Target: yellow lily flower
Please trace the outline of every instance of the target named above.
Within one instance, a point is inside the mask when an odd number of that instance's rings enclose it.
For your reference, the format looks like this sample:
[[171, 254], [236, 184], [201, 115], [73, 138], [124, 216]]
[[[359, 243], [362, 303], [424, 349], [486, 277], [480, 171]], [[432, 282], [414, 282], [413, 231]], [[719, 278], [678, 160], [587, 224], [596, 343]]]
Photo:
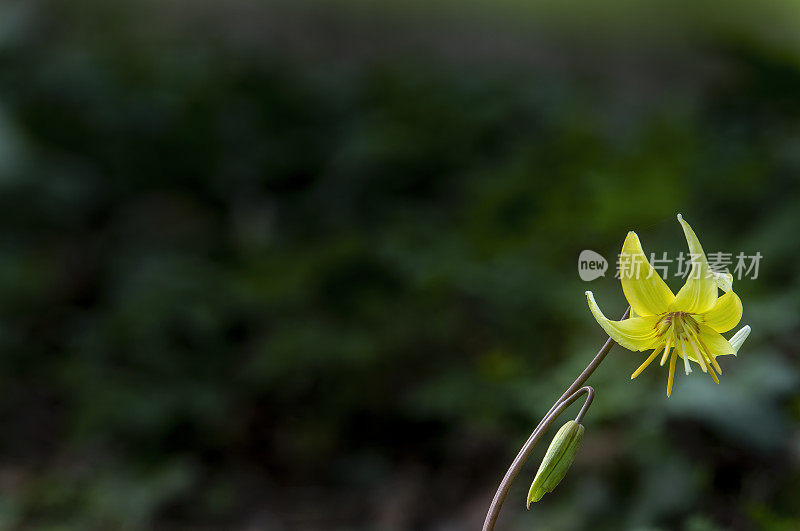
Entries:
[[[607, 319], [597, 305], [591, 291], [586, 292], [589, 307], [596, 320], [612, 339], [622, 346], [633, 351], [654, 350], [630, 378], [635, 378], [661, 353], [661, 367], [669, 359], [667, 397], [671, 395], [677, 358], [682, 357], [686, 374], [692, 372], [690, 361], [696, 363], [719, 384], [717, 373], [723, 373], [715, 357], [736, 353], [751, 329], [748, 325], [744, 327], [729, 342], [721, 334], [730, 331], [740, 322], [743, 310], [741, 301], [732, 289], [732, 275], [713, 272], [710, 268], [700, 242], [689, 224], [678, 214], [690, 251], [692, 267], [687, 280], [676, 296], [647, 261], [636, 232], [629, 232], [624, 242], [621, 255], [620, 274], [623, 292], [631, 307], [631, 318], [619, 322]], [[720, 288], [724, 293], [719, 297]]]

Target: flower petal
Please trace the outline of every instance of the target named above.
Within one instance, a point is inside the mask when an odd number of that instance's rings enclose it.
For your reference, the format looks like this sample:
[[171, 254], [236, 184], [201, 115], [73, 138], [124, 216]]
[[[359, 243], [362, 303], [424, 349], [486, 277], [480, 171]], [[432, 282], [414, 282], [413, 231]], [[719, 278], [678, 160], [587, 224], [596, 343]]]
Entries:
[[729, 291], [718, 298], [713, 308], [706, 313], [699, 315], [699, 321], [709, 326], [717, 332], [722, 333], [726, 332], [734, 328], [741, 320], [743, 310], [740, 298], [733, 291]]
[[735, 352], [735, 355], [738, 354], [738, 351], [742, 345], [749, 335], [751, 330], [750, 325], [746, 325], [734, 334], [734, 335], [729, 341]]
[[678, 219], [682, 225], [691, 255], [692, 267], [686, 282], [670, 305], [670, 311], [681, 311], [693, 313], [705, 313], [713, 307], [717, 298], [718, 288], [717, 279], [710, 269], [702, 247], [696, 235], [688, 223], [683, 220], [682, 216], [678, 213]]
[[700, 329], [697, 335], [705, 348], [715, 357], [725, 355], [736, 354], [736, 351], [729, 341], [725, 339], [722, 335], [708, 326], [703, 324], [699, 324]]
[[732, 289], [733, 279], [733, 275], [729, 273], [718, 273], [712, 272], [716, 281], [717, 285], [719, 289], [726, 293]]
[[632, 311], [638, 316], [645, 316], [661, 314], [666, 312], [675, 296], [663, 280], [654, 270], [647, 259], [643, 251], [637, 234], [631, 230], [625, 239], [620, 257], [620, 276], [623, 291], [631, 306]]
[[591, 311], [597, 321], [610, 337], [623, 347], [635, 351], [643, 351], [653, 347], [657, 332], [655, 326], [659, 318], [655, 316], [648, 316], [631, 318], [620, 321], [614, 321], [607, 319], [597, 305], [591, 291], [587, 291], [586, 296]]

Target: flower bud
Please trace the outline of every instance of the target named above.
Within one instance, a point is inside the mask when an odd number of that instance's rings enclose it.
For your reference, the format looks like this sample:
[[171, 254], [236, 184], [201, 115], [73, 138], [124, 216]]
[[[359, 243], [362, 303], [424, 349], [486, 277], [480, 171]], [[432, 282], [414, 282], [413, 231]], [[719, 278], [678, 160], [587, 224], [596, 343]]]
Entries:
[[529, 490], [527, 501], [528, 508], [531, 502], [538, 502], [545, 493], [552, 492], [566, 474], [573, 461], [581, 442], [585, 427], [571, 419], [559, 429], [549, 447]]

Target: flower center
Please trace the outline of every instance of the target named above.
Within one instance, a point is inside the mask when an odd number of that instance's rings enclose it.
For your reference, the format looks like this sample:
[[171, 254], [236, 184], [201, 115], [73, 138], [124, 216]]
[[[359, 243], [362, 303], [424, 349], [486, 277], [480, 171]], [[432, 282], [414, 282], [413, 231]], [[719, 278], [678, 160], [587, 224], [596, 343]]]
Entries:
[[669, 335], [674, 341], [673, 346], [680, 340], [689, 341], [689, 335], [696, 335], [700, 329], [699, 325], [693, 317], [691, 313], [681, 311], [668, 313], [663, 316], [656, 325], [658, 336]]
[[689, 363], [690, 357], [699, 364], [704, 372], [708, 372], [710, 366], [713, 379], [718, 381], [714, 372], [715, 368], [721, 375], [721, 370], [714, 357], [701, 337], [699, 325], [693, 314], [686, 312], [671, 312], [662, 316], [656, 325], [657, 336], [663, 340], [664, 354], [662, 358], [662, 364], [669, 354], [670, 350], [674, 349], [674, 354], [684, 359], [685, 373], [689, 374], [691, 370]]

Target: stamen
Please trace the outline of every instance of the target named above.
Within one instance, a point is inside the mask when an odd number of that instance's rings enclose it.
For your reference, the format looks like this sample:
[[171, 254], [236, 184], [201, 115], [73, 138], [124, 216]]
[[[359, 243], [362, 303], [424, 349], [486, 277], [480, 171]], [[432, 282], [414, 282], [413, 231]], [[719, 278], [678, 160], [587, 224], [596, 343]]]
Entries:
[[674, 377], [675, 366], [677, 355], [677, 349], [673, 349], [673, 352], [670, 358], [669, 374], [668, 378], [667, 393], [668, 398], [671, 394], [673, 385]]
[[[709, 360], [709, 366], [712, 367], [712, 373], [715, 368], [721, 375], [721, 369], [707, 347], [702, 342], [696, 332], [690, 331], [699, 344], [702, 344], [703, 348], [702, 350], [695, 345], [696, 350], [700, 351], [703, 356], [703, 358]], [[694, 343], [691, 336], [688, 338]]]
[[719, 384], [719, 381], [717, 376], [714, 370], [709, 371], [709, 372], [712, 378], [716, 384]]
[[664, 365], [668, 357], [670, 351], [673, 335], [670, 328], [668, 331], [667, 336], [666, 344], [663, 355], [660, 361], [660, 366]]
[[[709, 360], [709, 366], [710, 370], [708, 372], [716, 384], [720, 384], [714, 369], [717, 368], [721, 375], [721, 370], [707, 347], [702, 341], [696, 331], [689, 329], [686, 330], [692, 335], [687, 334], [687, 338], [691, 343], [699, 359], [704, 360]], [[701, 346], [699, 349], [692, 338], [693, 336]]]
[[[688, 355], [687, 354], [684, 340], [684, 336], [688, 337], [690, 323], [685, 323], [682, 321], [676, 324], [677, 328], [676, 330], [676, 334], [681, 346], [683, 353], [684, 358], [688, 360]], [[699, 363], [703, 372], [707, 372], [707, 369], [705, 361], [701, 355], [697, 354], [696, 349], [694, 353], [695, 353]], [[688, 361], [686, 362], [688, 366]]]
[[686, 375], [691, 374], [692, 370], [689, 364], [688, 356], [686, 350], [685, 345], [682, 339], [681, 338], [680, 342], [683, 355], [684, 366]]
[[714, 367], [721, 376], [722, 370], [715, 358], [712, 354], [709, 348], [705, 344], [700, 337], [698, 332], [697, 334], [696, 332], [695, 337], [704, 350], [707, 355], [707, 357], [712, 363]]
[[632, 379], [636, 378], [657, 356], [661, 349], [657, 347], [653, 352], [639, 367], [631, 376], [631, 380]]
[[705, 357], [700, 351], [699, 353], [697, 347], [694, 343], [689, 334], [690, 330], [686, 327], [687, 335], [687, 339], [689, 342], [704, 373], [708, 372], [708, 368]]

